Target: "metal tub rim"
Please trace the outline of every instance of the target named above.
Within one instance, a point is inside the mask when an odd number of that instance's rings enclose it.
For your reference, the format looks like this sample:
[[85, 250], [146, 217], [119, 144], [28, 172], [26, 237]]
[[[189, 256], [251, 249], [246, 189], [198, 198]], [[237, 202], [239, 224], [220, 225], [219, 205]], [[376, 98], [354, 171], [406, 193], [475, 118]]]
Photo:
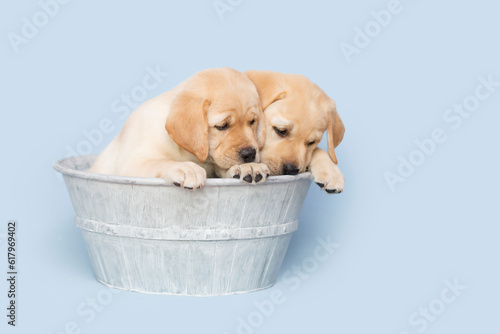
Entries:
[[[96, 158], [98, 155], [85, 155], [81, 156], [75, 156], [62, 159], [57, 161], [53, 164], [53, 168], [64, 175], [66, 175], [82, 179], [104, 182], [111, 183], [128, 184], [150, 186], [159, 186], [174, 187], [174, 185], [168, 183], [164, 180], [160, 178], [138, 177], [119, 176], [115, 175], [95, 173], [87, 170], [76, 169], [74, 166], [79, 166], [91, 159]], [[289, 175], [271, 176], [263, 183], [255, 186], [260, 186], [272, 184], [288, 183], [302, 179], [310, 179], [311, 175], [308, 171], [297, 175]], [[243, 183], [239, 180], [228, 178], [207, 178], [205, 185], [205, 187], [236, 186], [248, 186], [248, 183]]]

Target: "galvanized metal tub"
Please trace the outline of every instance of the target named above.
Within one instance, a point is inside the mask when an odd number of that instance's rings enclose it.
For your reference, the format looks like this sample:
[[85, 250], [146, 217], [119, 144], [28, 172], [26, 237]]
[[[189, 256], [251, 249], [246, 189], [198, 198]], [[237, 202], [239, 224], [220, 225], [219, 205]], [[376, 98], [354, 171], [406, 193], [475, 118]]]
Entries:
[[208, 179], [204, 189], [191, 191], [167, 184], [163, 179], [123, 177], [92, 173], [87, 171], [97, 156], [81, 156], [60, 160], [54, 164], [54, 168], [62, 173], [76, 214], [75, 221], [82, 233], [98, 281], [111, 287], [147, 293], [207, 296], [248, 292], [266, 288], [274, 284], [293, 232], [297, 229], [299, 214], [311, 182], [309, 173], [292, 176], [271, 177], [263, 184], [249, 185], [233, 179]]

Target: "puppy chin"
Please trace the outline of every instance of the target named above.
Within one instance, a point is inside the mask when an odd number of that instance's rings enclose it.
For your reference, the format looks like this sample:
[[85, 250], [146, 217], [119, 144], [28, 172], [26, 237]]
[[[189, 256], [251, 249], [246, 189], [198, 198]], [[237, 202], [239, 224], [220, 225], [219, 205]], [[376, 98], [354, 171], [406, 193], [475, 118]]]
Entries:
[[261, 162], [262, 163], [267, 165], [271, 174], [271, 176], [275, 176], [282, 175], [282, 164], [279, 162], [277, 162], [269, 160], [262, 159]]
[[222, 169], [226, 169], [226, 170], [236, 165], [238, 165], [242, 163], [237, 159], [232, 159], [225, 156], [220, 158], [214, 157], [212, 157], [210, 162], [216, 165], [220, 168]]

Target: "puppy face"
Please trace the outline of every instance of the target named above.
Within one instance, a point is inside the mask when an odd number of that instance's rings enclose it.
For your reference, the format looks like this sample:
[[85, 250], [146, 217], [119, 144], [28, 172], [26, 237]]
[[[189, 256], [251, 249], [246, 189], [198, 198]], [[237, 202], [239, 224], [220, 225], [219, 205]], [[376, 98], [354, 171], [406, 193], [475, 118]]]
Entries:
[[213, 163], [224, 169], [228, 169], [234, 165], [251, 162], [258, 162], [260, 158], [259, 149], [265, 142], [265, 122], [256, 88], [250, 79], [242, 73], [228, 68], [200, 71], [176, 88], [175, 96], [171, 104], [165, 127], [172, 139], [181, 147], [196, 156], [199, 161]]
[[261, 161], [267, 164], [273, 175], [294, 174], [305, 171], [311, 160], [312, 154], [326, 130], [328, 135], [328, 152], [333, 162], [337, 163], [334, 149], [342, 140], [344, 132], [344, 127], [341, 120], [336, 111], [335, 103], [317, 86], [305, 77], [300, 75], [263, 71], [247, 71], [246, 73], [257, 87], [266, 119], [266, 141], [261, 153]]

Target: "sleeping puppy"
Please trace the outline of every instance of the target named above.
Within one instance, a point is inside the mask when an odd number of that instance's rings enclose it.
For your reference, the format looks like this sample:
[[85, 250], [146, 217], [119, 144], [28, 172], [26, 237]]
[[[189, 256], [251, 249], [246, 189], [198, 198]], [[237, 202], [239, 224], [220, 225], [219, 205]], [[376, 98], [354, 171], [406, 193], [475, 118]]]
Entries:
[[103, 150], [90, 170], [92, 172], [125, 176], [163, 178], [169, 183], [188, 189], [202, 188], [207, 177], [234, 177], [250, 183], [264, 182], [269, 172], [266, 165], [258, 163], [260, 158], [259, 149], [265, 143], [265, 126], [257, 90], [250, 79], [242, 73], [228, 68], [202, 70], [173, 89], [141, 104], [129, 117], [122, 130], [112, 142]]
[[[342, 141], [345, 129], [343, 124], [336, 110], [335, 102], [330, 98], [316, 85], [303, 76], [294, 74], [284, 74], [276, 72], [251, 70], [244, 73], [253, 81], [257, 88], [266, 120], [266, 142], [261, 151], [261, 161], [268, 165], [272, 175], [288, 174], [293, 175], [309, 170], [315, 182], [328, 193], [341, 193], [344, 188], [344, 177], [337, 165], [337, 160], [334, 149]], [[327, 132], [328, 153], [317, 146], [326, 130]]]

